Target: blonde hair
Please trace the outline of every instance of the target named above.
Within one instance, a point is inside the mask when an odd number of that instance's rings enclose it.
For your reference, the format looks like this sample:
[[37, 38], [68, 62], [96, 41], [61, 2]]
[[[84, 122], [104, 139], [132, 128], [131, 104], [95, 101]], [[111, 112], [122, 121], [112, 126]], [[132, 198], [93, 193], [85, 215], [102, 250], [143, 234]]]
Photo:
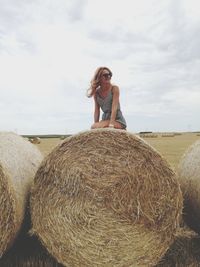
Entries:
[[90, 83], [91, 84], [89, 89], [87, 91], [87, 95], [88, 97], [92, 97], [95, 93], [97, 89], [100, 85], [100, 79], [103, 71], [106, 70], [108, 70], [112, 75], [112, 73], [109, 68], [105, 67], [99, 67], [95, 72], [93, 77]]

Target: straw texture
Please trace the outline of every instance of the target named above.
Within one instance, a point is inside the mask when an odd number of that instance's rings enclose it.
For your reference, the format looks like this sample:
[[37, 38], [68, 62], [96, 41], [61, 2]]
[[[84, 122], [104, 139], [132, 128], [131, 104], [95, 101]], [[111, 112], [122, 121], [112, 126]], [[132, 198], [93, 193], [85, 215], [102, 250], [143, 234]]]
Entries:
[[36, 174], [31, 196], [31, 211], [33, 230], [48, 250], [58, 261], [66, 266], [104, 266], [108, 267], [119, 266], [151, 266], [155, 265], [173, 241], [175, 232], [179, 224], [179, 219], [182, 208], [182, 195], [175, 175], [164, 159], [152, 148], [141, 139], [123, 130], [107, 129], [96, 129], [78, 134], [66, 139], [49, 154], [41, 165]]
[[42, 156], [38, 149], [20, 136], [16, 134], [8, 132], [0, 132], [0, 258], [5, 251], [13, 242], [19, 230], [22, 223], [26, 206], [26, 199], [36, 171], [42, 159]]
[[180, 161], [178, 168], [178, 175], [183, 193], [184, 199], [184, 210], [183, 217], [187, 225], [195, 231], [200, 234], [200, 141], [196, 141], [193, 145], [192, 144], [185, 153]]

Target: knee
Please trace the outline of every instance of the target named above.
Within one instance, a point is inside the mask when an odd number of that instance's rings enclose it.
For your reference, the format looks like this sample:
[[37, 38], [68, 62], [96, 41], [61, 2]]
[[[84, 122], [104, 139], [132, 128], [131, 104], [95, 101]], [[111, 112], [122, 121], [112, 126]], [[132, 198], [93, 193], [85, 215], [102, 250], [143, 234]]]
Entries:
[[110, 127], [109, 126], [109, 122], [105, 122], [102, 126], [104, 128]]
[[91, 125], [91, 129], [95, 129], [98, 128], [97, 123], [95, 123]]

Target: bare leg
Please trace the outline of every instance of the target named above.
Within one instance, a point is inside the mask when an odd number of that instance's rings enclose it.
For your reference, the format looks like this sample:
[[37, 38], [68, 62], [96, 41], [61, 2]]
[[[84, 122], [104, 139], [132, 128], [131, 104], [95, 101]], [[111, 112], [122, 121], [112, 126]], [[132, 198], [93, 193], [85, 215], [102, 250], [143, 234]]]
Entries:
[[92, 129], [101, 128], [105, 128], [109, 126], [110, 121], [108, 120], [104, 120], [97, 122], [92, 125], [91, 128]]
[[[104, 128], [109, 127], [110, 120], [103, 120], [98, 122], [97, 122], [92, 125], [91, 128], [92, 129], [100, 128]], [[123, 129], [123, 127], [119, 122], [115, 121], [114, 124], [114, 128], [119, 129]]]

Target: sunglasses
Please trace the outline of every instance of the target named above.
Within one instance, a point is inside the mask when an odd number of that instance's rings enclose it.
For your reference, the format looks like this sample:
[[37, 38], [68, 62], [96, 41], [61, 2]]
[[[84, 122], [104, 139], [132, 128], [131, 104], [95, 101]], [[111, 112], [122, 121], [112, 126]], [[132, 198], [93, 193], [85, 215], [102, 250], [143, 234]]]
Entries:
[[112, 76], [112, 74], [110, 73], [105, 73], [101, 75], [107, 79], [109, 78], [109, 80]]

